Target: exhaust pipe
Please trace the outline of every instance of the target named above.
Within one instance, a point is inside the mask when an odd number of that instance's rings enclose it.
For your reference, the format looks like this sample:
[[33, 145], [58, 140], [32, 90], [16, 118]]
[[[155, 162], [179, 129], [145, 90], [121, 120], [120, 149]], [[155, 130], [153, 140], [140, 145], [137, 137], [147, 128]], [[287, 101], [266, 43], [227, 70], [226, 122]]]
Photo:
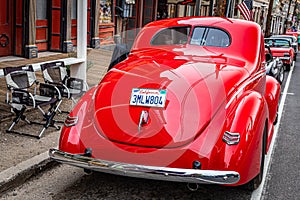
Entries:
[[[88, 157], [92, 157], [92, 148], [87, 148], [86, 147], [85, 152], [83, 155]], [[89, 175], [92, 174], [92, 170], [91, 170], [84, 168], [84, 172]]]
[[[188, 189], [193, 192], [198, 190], [199, 186], [197, 183], [188, 183], [187, 186]], [[201, 169], [201, 162], [198, 161], [198, 160], [194, 160], [196, 161], [193, 161], [192, 166], [193, 169]]]
[[197, 183], [189, 183], [188, 182], [187, 187], [190, 191], [194, 192], [198, 190], [199, 186]]

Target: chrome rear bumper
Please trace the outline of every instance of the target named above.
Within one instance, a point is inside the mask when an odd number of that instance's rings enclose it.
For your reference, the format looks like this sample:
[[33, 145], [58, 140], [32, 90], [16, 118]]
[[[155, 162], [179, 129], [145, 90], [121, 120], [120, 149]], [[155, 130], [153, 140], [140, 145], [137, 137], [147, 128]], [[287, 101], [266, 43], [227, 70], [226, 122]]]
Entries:
[[290, 60], [290, 57], [278, 57], [279, 59], [284, 60]]
[[122, 163], [96, 159], [88, 157], [75, 154], [71, 154], [55, 149], [49, 149], [49, 156], [53, 159], [57, 161], [62, 163], [79, 167], [95, 171], [125, 176], [158, 180], [172, 181], [177, 182], [195, 183], [208, 184], [233, 184], [238, 182], [240, 178], [239, 172], [231, 171], [203, 170], [193, 169], [174, 168], [164, 167], [150, 166]]

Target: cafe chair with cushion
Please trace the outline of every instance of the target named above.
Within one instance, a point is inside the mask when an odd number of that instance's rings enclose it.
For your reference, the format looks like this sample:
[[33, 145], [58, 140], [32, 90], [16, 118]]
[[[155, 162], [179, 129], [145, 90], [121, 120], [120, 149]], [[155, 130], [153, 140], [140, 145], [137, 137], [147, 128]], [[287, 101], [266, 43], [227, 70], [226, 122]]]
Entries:
[[50, 62], [44, 63], [40, 65], [45, 83], [54, 84], [59, 89], [62, 96], [63, 97], [72, 100], [75, 105], [77, 103], [76, 98], [81, 97], [85, 92], [88, 88], [88, 87], [87, 83], [83, 80], [78, 78], [70, 77], [67, 73], [66, 67], [63, 61], [52, 61], [54, 62]]
[[[55, 127], [58, 131], [60, 128], [55, 123], [54, 117], [61, 103], [61, 97], [59, 89], [53, 85], [44, 83], [39, 83], [36, 79], [35, 73], [31, 64], [25, 66], [11, 67], [7, 67], [3, 69], [4, 74], [6, 81], [7, 88], [6, 103], [10, 105], [12, 110], [16, 116], [10, 126], [6, 132], [11, 133], [15, 133], [34, 137], [41, 138], [45, 131], [49, 127]], [[40, 131], [38, 135], [33, 134], [29, 128], [30, 133], [21, 132], [13, 130], [14, 126], [21, 120], [25, 121], [28, 124], [38, 124], [43, 126], [42, 130]], [[41, 122], [33, 121], [28, 120], [25, 114], [29, 114], [32, 112], [25, 112], [27, 108], [38, 109], [42, 113], [42, 117]]]

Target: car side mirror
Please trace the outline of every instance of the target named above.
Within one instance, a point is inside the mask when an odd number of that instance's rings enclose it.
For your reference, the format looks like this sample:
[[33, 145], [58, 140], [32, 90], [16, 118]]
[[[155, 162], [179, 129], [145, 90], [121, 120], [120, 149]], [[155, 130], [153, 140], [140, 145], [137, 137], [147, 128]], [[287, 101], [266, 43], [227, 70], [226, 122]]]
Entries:
[[266, 63], [267, 62], [268, 62], [272, 60], [272, 55], [269, 53], [265, 54]]

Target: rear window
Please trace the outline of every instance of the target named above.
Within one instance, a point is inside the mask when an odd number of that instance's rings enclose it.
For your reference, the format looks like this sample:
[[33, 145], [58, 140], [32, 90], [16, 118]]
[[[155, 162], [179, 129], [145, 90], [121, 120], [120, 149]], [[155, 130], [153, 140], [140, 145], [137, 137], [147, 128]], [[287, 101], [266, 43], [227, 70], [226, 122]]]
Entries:
[[192, 35], [190, 44], [194, 45], [205, 46], [225, 47], [227, 47], [230, 45], [231, 41], [231, 39], [228, 33], [225, 31], [221, 29], [210, 27], [196, 27], [194, 30]]
[[280, 39], [265, 39], [265, 44], [269, 45], [271, 47], [278, 47], [289, 48], [290, 46], [290, 44], [288, 40]]
[[188, 40], [188, 37], [190, 33], [190, 27], [170, 27], [172, 28], [167, 28], [162, 30], [155, 35], [154, 36], [151, 42], [151, 45], [175, 45], [186, 44]]

